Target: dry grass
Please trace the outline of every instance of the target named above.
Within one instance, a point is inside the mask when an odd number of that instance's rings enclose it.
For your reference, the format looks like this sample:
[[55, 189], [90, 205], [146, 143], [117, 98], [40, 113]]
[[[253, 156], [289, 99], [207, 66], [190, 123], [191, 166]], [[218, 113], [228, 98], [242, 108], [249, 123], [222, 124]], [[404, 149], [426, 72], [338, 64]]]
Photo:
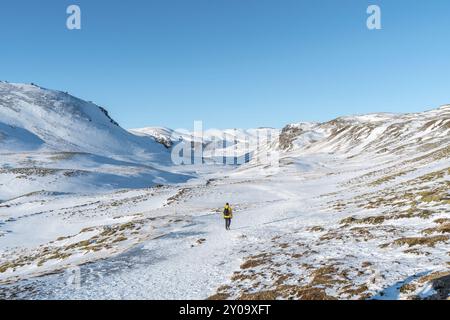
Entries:
[[335, 266], [323, 266], [313, 271], [311, 275], [312, 276], [312, 280], [310, 283], [311, 286], [320, 286], [331, 287], [337, 284], [342, 284], [347, 282], [344, 272], [339, 272], [339, 269]]
[[37, 263], [37, 266], [41, 266], [47, 262], [47, 261], [56, 260], [63, 260], [71, 256], [71, 254], [67, 253], [62, 253], [58, 252], [54, 254], [46, 257], [41, 260]]
[[312, 226], [314, 227], [310, 227], [308, 230], [308, 231], [313, 232], [322, 232], [326, 230], [323, 227], [319, 226]]
[[329, 296], [323, 288], [320, 288], [308, 286], [299, 286], [279, 285], [275, 289], [251, 293], [245, 293], [240, 296], [238, 300], [267, 300], [286, 299], [309, 300], [336, 300], [336, 298]]
[[389, 175], [385, 176], [374, 181], [369, 184], [371, 187], [375, 187], [383, 184], [386, 183], [394, 181], [397, 178], [403, 176], [409, 173], [414, 171], [414, 169], [409, 170], [405, 171], [404, 171], [396, 173], [397, 174]]
[[343, 234], [339, 232], [334, 231], [330, 231], [328, 232], [319, 238], [320, 241], [340, 240], [344, 239], [343, 238]]
[[367, 241], [374, 238], [374, 237], [367, 228], [361, 227], [355, 227], [349, 230], [355, 237], [361, 237], [366, 241]]
[[428, 252], [426, 252], [417, 248], [410, 248], [412, 249], [408, 249], [404, 251], [404, 253], [411, 254], [420, 255], [418, 256], [423, 255], [427, 256], [431, 254]]
[[232, 281], [241, 281], [250, 280], [254, 280], [256, 279], [258, 275], [254, 273], [249, 273], [235, 272], [231, 278]]
[[404, 294], [410, 293], [415, 291], [417, 289], [416, 285], [412, 284], [405, 284], [400, 288], [400, 292]]
[[[426, 237], [411, 237], [401, 238], [397, 239], [392, 243], [393, 245], [402, 246], [406, 245], [410, 247], [417, 246], [423, 246], [434, 247], [437, 243], [441, 242], [445, 242], [449, 240], [450, 238], [449, 236], [439, 235], [438, 236]], [[388, 247], [391, 243], [387, 243], [379, 246], [382, 248]]]
[[248, 269], [256, 267], [271, 262], [270, 255], [266, 253], [265, 253], [263, 254], [262, 254], [254, 256], [251, 257], [242, 264], [241, 264], [240, 268], [243, 269]]
[[446, 276], [450, 276], [450, 271], [443, 271], [439, 272], [435, 272], [420, 278], [418, 281], [420, 283], [425, 283], [433, 281]]
[[279, 297], [281, 293], [276, 291], [277, 290], [270, 290], [266, 291], [262, 291], [254, 293], [249, 293], [243, 294], [237, 299], [240, 300], [245, 300], [249, 301], [254, 300], [267, 300], [265, 301], [271, 300], [275, 300]]
[[437, 227], [431, 228], [426, 229], [422, 231], [423, 234], [427, 234], [427, 235], [435, 233], [447, 234], [450, 233], [450, 223], [446, 223], [444, 224], [438, 225]]
[[230, 295], [225, 293], [217, 293], [207, 298], [207, 300], [211, 300], [220, 301], [226, 300], [230, 298]]
[[387, 219], [386, 218], [385, 216], [370, 216], [372, 217], [368, 217], [359, 219], [353, 217], [349, 217], [344, 219], [340, 221], [340, 224], [373, 224], [373, 225], [385, 223], [383, 222]]
[[434, 220], [434, 223], [439, 224], [445, 224], [450, 223], [450, 219], [446, 218], [442, 218]]
[[368, 285], [362, 285], [355, 288], [350, 285], [345, 287], [340, 292], [340, 293], [347, 296], [348, 297], [358, 297], [362, 300], [368, 298], [370, 295], [367, 293], [366, 292], [370, 289], [366, 286]]
[[123, 236], [120, 236], [118, 237], [111, 242], [113, 243], [117, 243], [122, 242], [127, 240], [127, 237]]

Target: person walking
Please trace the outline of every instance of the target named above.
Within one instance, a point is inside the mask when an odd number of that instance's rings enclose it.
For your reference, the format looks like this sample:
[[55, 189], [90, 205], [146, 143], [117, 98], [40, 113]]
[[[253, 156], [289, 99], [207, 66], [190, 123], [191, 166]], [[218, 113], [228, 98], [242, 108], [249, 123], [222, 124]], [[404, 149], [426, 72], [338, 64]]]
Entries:
[[232, 209], [228, 202], [226, 204], [223, 211], [223, 216], [225, 220], [225, 224], [226, 230], [230, 230], [231, 223], [232, 217], [233, 219]]

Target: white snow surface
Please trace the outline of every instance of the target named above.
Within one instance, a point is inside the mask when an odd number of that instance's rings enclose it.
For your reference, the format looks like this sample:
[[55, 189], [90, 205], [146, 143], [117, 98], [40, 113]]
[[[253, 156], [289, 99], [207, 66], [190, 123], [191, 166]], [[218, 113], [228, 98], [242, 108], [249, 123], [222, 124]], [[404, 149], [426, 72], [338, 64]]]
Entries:
[[[240, 166], [173, 166], [170, 162], [170, 147], [157, 142], [163, 139], [174, 142], [174, 131], [166, 128], [150, 128], [127, 131], [121, 128], [99, 107], [66, 94], [29, 85], [0, 83], [0, 200], [0, 283], [0, 298], [11, 299], [204, 299], [214, 295], [229, 299], [270, 296], [279, 299], [335, 298], [342, 299], [384, 299], [433, 298], [441, 293], [432, 282], [449, 274], [449, 241], [446, 227], [450, 220], [448, 189], [450, 170], [450, 110], [447, 106], [419, 114], [380, 114], [340, 118], [326, 123], [300, 123], [292, 125], [292, 134], [284, 137], [280, 129], [276, 136], [291, 142], [284, 150], [277, 141], [261, 149], [251, 146], [256, 155], [251, 162]], [[230, 202], [235, 211], [231, 230], [225, 231], [221, 211], [225, 202]], [[257, 155], [269, 151], [279, 151], [279, 161], [275, 164], [259, 163]], [[206, 142], [224, 134], [222, 130], [205, 133]], [[234, 130], [229, 130], [231, 141], [235, 141]], [[187, 132], [183, 139], [193, 139]]]

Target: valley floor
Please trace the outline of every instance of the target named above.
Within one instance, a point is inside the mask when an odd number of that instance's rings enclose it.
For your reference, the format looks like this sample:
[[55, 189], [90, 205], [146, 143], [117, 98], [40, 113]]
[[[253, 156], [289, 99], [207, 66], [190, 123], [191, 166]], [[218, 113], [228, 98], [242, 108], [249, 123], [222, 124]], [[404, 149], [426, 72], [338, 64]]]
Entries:
[[[417, 165], [410, 171], [392, 162], [373, 164], [316, 155], [312, 157], [284, 159], [281, 168], [247, 167], [211, 174], [178, 186], [131, 190], [98, 195], [34, 194], [0, 204], [0, 298], [7, 299], [341, 299], [368, 299], [447, 298], [448, 294], [450, 202], [444, 197], [428, 199], [426, 195], [440, 195], [441, 190], [447, 191], [450, 172], [447, 160], [434, 162], [432, 166]], [[225, 202], [231, 202], [235, 212], [231, 231], [226, 231], [220, 212]], [[79, 264], [81, 269], [65, 269]]]

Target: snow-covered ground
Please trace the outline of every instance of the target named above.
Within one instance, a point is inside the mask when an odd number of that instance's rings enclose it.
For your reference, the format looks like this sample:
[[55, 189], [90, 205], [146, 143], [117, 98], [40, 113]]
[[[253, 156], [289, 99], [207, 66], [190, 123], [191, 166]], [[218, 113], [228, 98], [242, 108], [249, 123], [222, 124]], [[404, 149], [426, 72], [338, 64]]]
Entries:
[[[420, 274], [424, 276], [448, 270], [448, 239], [431, 246], [423, 245], [412, 247], [390, 244], [403, 237], [422, 236], [420, 231], [432, 227], [435, 220], [449, 218], [449, 212], [436, 210], [431, 220], [413, 216], [375, 224], [371, 221], [346, 225], [341, 223], [344, 219], [355, 216], [359, 218], [377, 216], [382, 212], [378, 209], [360, 210], [349, 208], [337, 210], [334, 206], [354, 197], [358, 189], [341, 190], [340, 194], [334, 194], [342, 183], [360, 175], [358, 165], [348, 164], [340, 175], [328, 175], [333, 168], [328, 166], [322, 170], [301, 171], [296, 165], [282, 168], [277, 176], [270, 177], [240, 174], [227, 178], [211, 177], [212, 181], [207, 186], [202, 179], [183, 186], [164, 189], [163, 195], [179, 194], [167, 203], [157, 196], [148, 200], [150, 190], [137, 190], [120, 195], [113, 194], [96, 198], [100, 201], [121, 203], [98, 214], [99, 203], [82, 210], [90, 220], [83, 225], [79, 216], [68, 218], [65, 229], [56, 229], [47, 222], [44, 217], [34, 218], [32, 212], [21, 224], [18, 220], [8, 227], [12, 232], [6, 239], [13, 243], [21, 240], [24, 248], [26, 242], [34, 251], [39, 244], [41, 253], [47, 247], [63, 247], [87, 239], [93, 241], [74, 252], [74, 259], [95, 259], [115, 254], [106, 249], [96, 252], [90, 250], [98, 241], [95, 237], [106, 229], [98, 226], [116, 224], [123, 225], [133, 221], [145, 230], [127, 233], [128, 240], [118, 242], [116, 250], [122, 254], [81, 266], [81, 288], [68, 283], [69, 274], [65, 272], [6, 285], [1, 290], [3, 297], [64, 299], [68, 298], [87, 299], [93, 298], [180, 299], [185, 298], [202, 299], [213, 295], [218, 288], [223, 297], [237, 298], [245, 294], [259, 293], [278, 289], [280, 294], [293, 293], [286, 289], [278, 288], [281, 284], [307, 288], [313, 280], [330, 296], [341, 298], [367, 298], [378, 295], [386, 290], [389, 298], [398, 298], [400, 288], [394, 292], [391, 286]], [[235, 218], [230, 232], [225, 231], [219, 211], [224, 201], [233, 200]], [[42, 221], [45, 226], [42, 231], [49, 239], [19, 239], [21, 235], [37, 233], [38, 224], [34, 223], [34, 232], [18, 227], [27, 220]], [[65, 199], [66, 211], [71, 212], [82, 203], [94, 200], [77, 197], [72, 204]], [[65, 242], [49, 245], [48, 241], [64, 234], [76, 235]], [[49, 261], [44, 266], [54, 267], [64, 265], [64, 261]], [[95, 226], [93, 231], [77, 234], [81, 227]], [[142, 202], [128, 201], [138, 195], [143, 195]], [[3, 276], [20, 274], [19, 270], [6, 272]], [[27, 266], [26, 272], [37, 272], [38, 268]], [[320, 276], [313, 274], [318, 271], [326, 273]], [[107, 239], [105, 245], [116, 241]], [[46, 218], [58, 225], [57, 220]], [[319, 160], [308, 158], [305, 162]], [[419, 252], [407, 252], [412, 248]], [[388, 247], [379, 247], [387, 243]]]
[[[170, 164], [170, 150], [175, 142], [170, 129], [150, 128], [128, 132], [122, 129], [102, 111], [91, 118], [97, 106], [78, 101], [76, 110], [59, 109], [56, 100], [67, 99], [73, 107], [70, 96], [30, 86], [2, 84], [0, 98], [0, 200], [0, 262], [0, 298], [56, 299], [372, 299], [447, 298], [449, 293], [450, 195], [448, 191], [450, 171], [450, 107], [446, 106], [425, 113], [401, 115], [381, 114], [340, 118], [327, 123], [299, 123], [290, 125], [277, 132], [277, 142], [260, 147], [250, 146], [254, 156], [250, 163], [239, 166], [174, 166]], [[71, 131], [58, 123], [69, 120], [92, 136], [101, 135], [102, 140], [71, 138]], [[225, 202], [230, 202], [234, 209], [232, 231], [226, 231], [220, 212]], [[259, 156], [270, 151], [279, 153], [277, 163], [260, 163]], [[41, 118], [42, 111], [60, 119], [51, 125]], [[116, 141], [125, 140], [126, 152], [114, 147]], [[19, 117], [20, 110], [33, 110], [33, 116]], [[208, 132], [205, 137], [221, 136], [221, 132]], [[108, 141], [108, 147], [102, 150], [103, 141]], [[40, 108], [42, 98], [48, 108]], [[72, 117], [84, 110], [76, 121]]]

